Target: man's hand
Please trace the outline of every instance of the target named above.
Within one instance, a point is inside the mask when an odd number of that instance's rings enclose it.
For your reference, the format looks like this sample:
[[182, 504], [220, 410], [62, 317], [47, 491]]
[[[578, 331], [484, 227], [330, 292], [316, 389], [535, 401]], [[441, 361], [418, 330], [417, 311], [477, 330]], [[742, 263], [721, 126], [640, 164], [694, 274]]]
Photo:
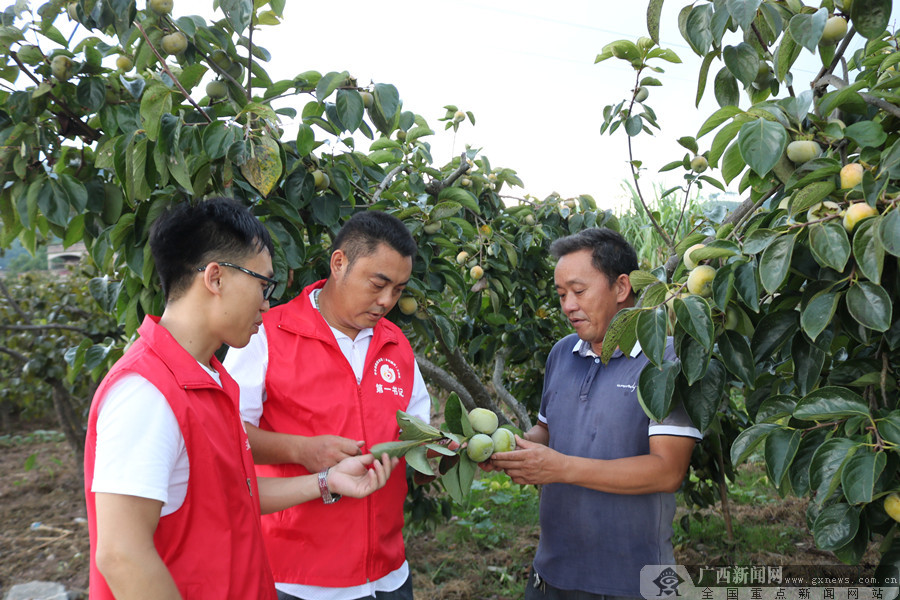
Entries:
[[364, 441], [354, 440], [333, 435], [321, 435], [323, 436], [305, 437], [297, 436], [298, 450], [298, 462], [304, 466], [310, 473], [315, 473], [336, 465], [346, 458], [360, 456]]
[[327, 482], [330, 491], [350, 497], [359, 498], [367, 496], [385, 485], [392, 471], [399, 463], [399, 458], [390, 458], [387, 454], [383, 454], [381, 460], [377, 460], [371, 453], [366, 455], [346, 458], [329, 470]]
[[561, 474], [565, 472], [568, 457], [540, 443], [531, 442], [516, 435], [517, 450], [508, 452], [496, 453], [490, 458], [490, 468], [483, 467], [485, 471], [492, 470], [503, 470], [515, 483], [536, 485], [561, 481]]

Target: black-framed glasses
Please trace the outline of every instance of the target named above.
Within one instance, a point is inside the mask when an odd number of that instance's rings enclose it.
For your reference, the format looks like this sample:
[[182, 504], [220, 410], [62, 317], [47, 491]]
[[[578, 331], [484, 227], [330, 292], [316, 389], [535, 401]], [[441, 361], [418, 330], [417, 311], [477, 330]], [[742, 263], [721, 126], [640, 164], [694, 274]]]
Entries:
[[[236, 269], [253, 277], [266, 282], [267, 284], [263, 291], [263, 296], [264, 300], [269, 300], [274, 292], [279, 282], [274, 279], [255, 272], [248, 269], [232, 263], [221, 261], [215, 261], [220, 265]], [[206, 266], [197, 268], [198, 273], [206, 270]]]

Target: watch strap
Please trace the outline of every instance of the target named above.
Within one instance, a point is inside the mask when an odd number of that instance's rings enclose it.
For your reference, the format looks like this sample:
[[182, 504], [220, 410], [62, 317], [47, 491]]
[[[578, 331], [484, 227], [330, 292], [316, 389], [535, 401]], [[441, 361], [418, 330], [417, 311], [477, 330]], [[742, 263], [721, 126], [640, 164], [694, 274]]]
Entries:
[[318, 473], [318, 486], [324, 504], [332, 504], [342, 497], [338, 494], [332, 494], [328, 487], [327, 478], [330, 468], [327, 468]]

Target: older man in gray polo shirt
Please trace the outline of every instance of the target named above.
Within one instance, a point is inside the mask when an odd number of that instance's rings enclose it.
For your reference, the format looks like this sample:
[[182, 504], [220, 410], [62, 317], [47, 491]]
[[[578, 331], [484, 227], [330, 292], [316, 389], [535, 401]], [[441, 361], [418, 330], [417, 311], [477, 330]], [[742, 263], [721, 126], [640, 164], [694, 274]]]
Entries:
[[[548, 600], [640, 597], [640, 570], [645, 566], [673, 563], [671, 536], [675, 507], [674, 494], [685, 476], [694, 445], [701, 436], [680, 405], [661, 423], [651, 421], [640, 407], [636, 392], [639, 374], [649, 360], [637, 348], [628, 356], [617, 349], [606, 366], [599, 359], [606, 330], [617, 311], [635, 304], [628, 274], [638, 268], [634, 249], [617, 233], [608, 229], [591, 229], [555, 241], [550, 252], [558, 259], [554, 279], [563, 312], [577, 332], [556, 343], [548, 358], [538, 423], [517, 440], [519, 450], [494, 455], [491, 466], [506, 471], [517, 483], [544, 484], [540, 507], [541, 536], [525, 598]], [[676, 359], [670, 342], [665, 355], [668, 360]]]

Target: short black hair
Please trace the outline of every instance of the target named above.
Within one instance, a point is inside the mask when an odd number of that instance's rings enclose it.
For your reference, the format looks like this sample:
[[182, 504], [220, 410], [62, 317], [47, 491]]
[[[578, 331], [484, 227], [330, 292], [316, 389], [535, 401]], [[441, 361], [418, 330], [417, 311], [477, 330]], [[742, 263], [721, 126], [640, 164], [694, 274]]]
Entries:
[[150, 234], [150, 246], [166, 302], [176, 299], [187, 290], [198, 269], [211, 261], [237, 261], [267, 249], [270, 255], [274, 255], [274, 248], [271, 236], [265, 226], [243, 205], [231, 198], [215, 197], [195, 203], [184, 202], [173, 205], [158, 217], [152, 226]]
[[593, 266], [599, 271], [607, 276], [611, 285], [621, 274], [629, 274], [639, 268], [635, 250], [621, 234], [609, 228], [590, 228], [556, 240], [550, 245], [550, 253], [557, 259], [577, 251], [586, 250], [591, 251]]
[[404, 257], [414, 258], [417, 253], [417, 244], [407, 228], [401, 220], [387, 213], [372, 210], [356, 213], [345, 223], [335, 238], [332, 245], [332, 253], [340, 248], [348, 258], [350, 267], [357, 258], [372, 255], [380, 244], [384, 243]]

